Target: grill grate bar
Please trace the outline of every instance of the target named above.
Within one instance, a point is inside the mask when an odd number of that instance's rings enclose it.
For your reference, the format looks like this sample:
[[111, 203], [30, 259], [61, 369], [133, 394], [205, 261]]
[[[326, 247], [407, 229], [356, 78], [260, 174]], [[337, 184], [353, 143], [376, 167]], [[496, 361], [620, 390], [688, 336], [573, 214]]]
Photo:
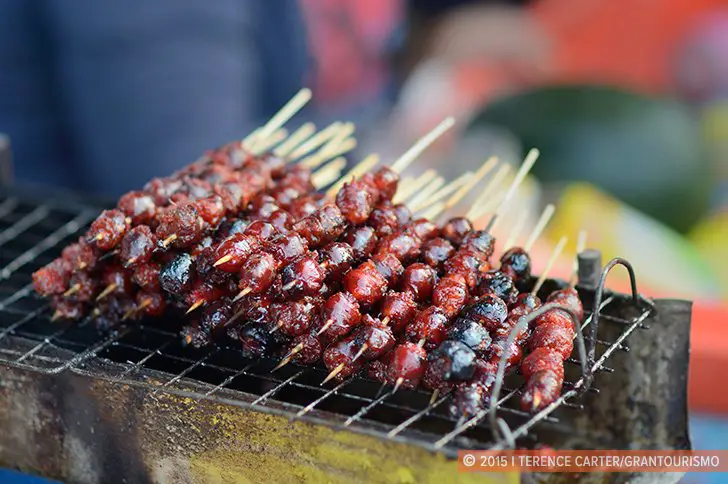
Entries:
[[0, 235], [0, 247], [9, 241], [18, 237], [22, 233], [30, 228], [44, 218], [49, 214], [49, 208], [45, 205], [41, 205], [23, 217], [10, 227], [4, 230]]
[[0, 311], [4, 310], [4, 309], [18, 301], [28, 296], [32, 293], [33, 289], [32, 283], [29, 283], [13, 294], [0, 302]]
[[316, 406], [329, 397], [338, 393], [340, 389], [344, 387], [353, 381], [353, 379], [349, 379], [340, 383], [328, 391], [318, 398], [314, 400], [298, 412], [296, 416], [300, 418], [307, 413], [313, 410]]
[[394, 388], [390, 391], [383, 394], [377, 398], [367, 405], [362, 408], [355, 414], [347, 419], [344, 423], [344, 427], [347, 427], [353, 423], [359, 420], [372, 409], [378, 405], [382, 402], [387, 398], [395, 394]]
[[[30, 249], [14, 260], [0, 271], [0, 281], [6, 279], [19, 268], [32, 261], [42, 252], [54, 246], [67, 236], [78, 231], [81, 226], [90, 221], [93, 217], [93, 212], [85, 211], [52, 233]], [[1, 236], [8, 232], [2, 232]]]
[[252, 405], [259, 405], [270, 397], [274, 395], [288, 384], [303, 374], [307, 370], [301, 370], [296, 373], [273, 388], [259, 397], [259, 398], [252, 402]]
[[[614, 343], [604, 351], [600, 358], [596, 361], [592, 368], [592, 372], [598, 371], [600, 368], [604, 367], [604, 364], [609, 357], [615, 352], [624, 341], [634, 330], [643, 325], [643, 321], [652, 313], [652, 309], [644, 312], [634, 320], [633, 324], [627, 330], [623, 331]], [[577, 385], [581, 387], [581, 378]]]
[[242, 375], [247, 374], [248, 370], [255, 365], [255, 361], [247, 365], [240, 370], [233, 374], [229, 376], [222, 382], [207, 392], [206, 391], [205, 396], [210, 396], [229, 385], [234, 379]]
[[17, 207], [19, 203], [18, 199], [14, 197], [10, 197], [2, 202], [0, 205], [0, 219], [6, 216], [13, 211]]
[[[470, 428], [473, 427], [479, 423], [488, 415], [490, 408], [485, 408], [473, 417], [460, 425], [456, 426], [453, 430], [444, 436], [434, 444], [434, 448], [441, 448], [449, 442]], [[496, 407], [499, 407], [519, 391], [517, 390], [513, 390], [505, 395], [496, 403]]]
[[450, 398], [450, 394], [444, 394], [426, 407], [409, 418], [390, 431], [387, 435], [391, 439], [421, 419], [429, 414], [443, 403]]
[[219, 351], [219, 349], [215, 348], [205, 356], [197, 360], [191, 365], [179, 373], [162, 385], [155, 389], [152, 393], [154, 395], [177, 382], [198, 367], [205, 366], [205, 362]]
[[[134, 364], [125, 370], [119, 375], [118, 380], [121, 380], [128, 375], [135, 372], [140, 370], [151, 358], [157, 355], [162, 355], [162, 351], [172, 344], [172, 340], [168, 340], [154, 350], [150, 352]], [[117, 347], [119, 345], [118, 341], [114, 343]]]
[[18, 328], [35, 318], [39, 316], [48, 309], [46, 306], [42, 306], [29, 313], [25, 316], [16, 322], [5, 328], [0, 333], [0, 340], [4, 339], [7, 336], [14, 333]]

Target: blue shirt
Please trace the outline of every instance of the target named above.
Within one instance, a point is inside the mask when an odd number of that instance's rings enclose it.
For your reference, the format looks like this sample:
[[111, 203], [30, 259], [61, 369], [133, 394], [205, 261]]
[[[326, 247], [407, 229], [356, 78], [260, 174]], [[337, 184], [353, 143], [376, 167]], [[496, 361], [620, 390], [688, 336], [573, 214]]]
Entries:
[[0, 0], [0, 131], [9, 135], [13, 146], [15, 176], [18, 180], [52, 184], [99, 194], [116, 195], [141, 185], [150, 177], [164, 175], [193, 160], [205, 150], [244, 136], [278, 109], [303, 85], [308, 59], [303, 21], [296, 0]]

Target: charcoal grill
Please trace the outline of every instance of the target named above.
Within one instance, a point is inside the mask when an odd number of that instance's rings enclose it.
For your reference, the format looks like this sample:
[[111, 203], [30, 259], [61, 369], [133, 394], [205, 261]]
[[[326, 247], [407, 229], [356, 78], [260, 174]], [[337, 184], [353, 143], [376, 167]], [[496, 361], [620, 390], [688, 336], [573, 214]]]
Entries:
[[[518, 474], [457, 475], [457, 449], [482, 449], [545, 445], [561, 448], [639, 448], [688, 449], [686, 389], [691, 303], [677, 300], [647, 300], [639, 296], [630, 264], [616, 259], [602, 271], [598, 253], [590, 251], [581, 258], [579, 288], [587, 310], [584, 329], [585, 360], [569, 359], [564, 394], [556, 403], [534, 416], [521, 412], [516, 405], [519, 376], [506, 377], [497, 405], [467, 421], [451, 419], [445, 410], [451, 397], [443, 395], [431, 402], [428, 392], [400, 390], [394, 394], [373, 381], [358, 379], [321, 387], [325, 369], [288, 366], [271, 374], [275, 360], [246, 360], [234, 348], [221, 346], [199, 351], [180, 347], [177, 320], [157, 321], [124, 327], [111, 334], [99, 334], [88, 321], [77, 324], [50, 323], [49, 307], [33, 294], [29, 274], [50, 261], [91, 222], [103, 205], [73, 196], [0, 189], [0, 429], [0, 464], [72, 482], [280, 482], [303, 481], [348, 482], [450, 482], [458, 478], [489, 482], [518, 482]], [[632, 295], [617, 294], [604, 289], [607, 273], [622, 264], [631, 272]], [[601, 482], [643, 479], [670, 483], [676, 476], [592, 476], [588, 478]], [[543, 289], [549, 292], [565, 283], [549, 279]], [[538, 477], [557, 481], [564, 476], [551, 475]]]

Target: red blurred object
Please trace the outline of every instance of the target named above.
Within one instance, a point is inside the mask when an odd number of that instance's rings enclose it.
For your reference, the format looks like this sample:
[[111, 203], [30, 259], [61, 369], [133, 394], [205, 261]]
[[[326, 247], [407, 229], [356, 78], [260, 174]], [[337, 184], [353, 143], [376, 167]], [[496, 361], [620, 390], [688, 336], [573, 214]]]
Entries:
[[728, 327], [725, 323], [728, 319], [728, 305], [714, 305], [698, 302], [693, 305], [691, 336], [691, 349], [689, 383], [689, 403], [691, 411], [697, 411], [728, 414], [728, 389], [723, 385], [715, 384], [722, 379], [717, 376], [728, 364]]

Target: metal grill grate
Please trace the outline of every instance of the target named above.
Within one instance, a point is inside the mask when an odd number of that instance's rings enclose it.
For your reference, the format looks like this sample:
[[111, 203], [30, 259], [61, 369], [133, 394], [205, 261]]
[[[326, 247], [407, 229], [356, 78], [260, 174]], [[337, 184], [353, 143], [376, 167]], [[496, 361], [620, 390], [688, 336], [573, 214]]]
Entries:
[[[326, 373], [323, 368], [304, 368], [291, 364], [275, 373], [270, 372], [276, 362], [268, 359], [248, 360], [233, 348], [222, 346], [197, 351], [181, 347], [173, 322], [158, 321], [123, 328], [112, 334], [99, 334], [89, 323], [71, 324], [51, 323], [48, 305], [34, 295], [29, 280], [32, 272], [58, 256], [62, 247], [73, 241], [98, 212], [99, 207], [62, 198], [40, 202], [12, 193], [0, 194], [0, 364], [47, 373], [73, 371], [147, 386], [150, 393], [171, 392], [285, 415], [292, 419], [304, 419], [336, 427], [346, 427], [383, 438], [399, 440], [452, 455], [460, 448], [489, 448], [513, 445], [528, 446], [548, 442], [544, 436], [555, 433], [572, 434], [579, 431], [569, 424], [571, 413], [581, 410], [580, 393], [585, 390], [598, 394], [597, 384], [612, 371], [605, 363], [615, 351], [629, 351], [625, 340], [650, 316], [650, 305], [636, 307], [632, 298], [610, 294], [601, 302], [601, 292], [584, 292], [585, 301], [600, 301], [600, 325], [621, 326], [621, 335], [614, 341], [592, 340], [595, 353], [590, 360], [586, 379], [580, 374], [580, 361], [573, 359], [568, 360], [564, 395], [551, 406], [534, 416], [521, 412], [514, 402], [522, 379], [513, 375], [506, 378], [495, 413], [506, 424], [494, 434], [487, 410], [467, 421], [458, 421], [447, 415], [448, 395], [442, 395], [430, 404], [431, 395], [423, 391], [400, 390], [393, 395], [391, 388], [360, 378], [324, 388], [319, 385]], [[549, 280], [543, 290], [552, 291], [558, 282]], [[593, 311], [587, 311], [585, 325], [592, 325]], [[596, 384], [590, 386], [592, 374]]]

